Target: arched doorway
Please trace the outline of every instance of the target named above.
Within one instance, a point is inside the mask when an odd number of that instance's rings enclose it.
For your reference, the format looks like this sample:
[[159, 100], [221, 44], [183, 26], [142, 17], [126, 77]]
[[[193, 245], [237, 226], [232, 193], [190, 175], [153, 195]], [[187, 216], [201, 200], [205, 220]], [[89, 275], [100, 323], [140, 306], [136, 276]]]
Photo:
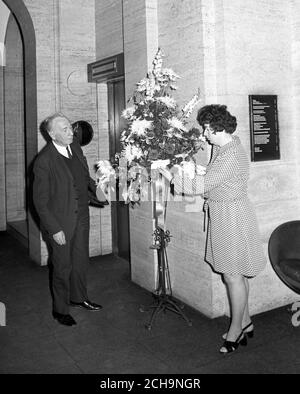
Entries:
[[4, 43], [5, 51], [5, 63], [3, 69], [3, 87], [4, 139], [5, 188], [6, 230], [20, 240], [26, 248], [28, 246], [28, 226], [26, 205], [26, 185], [25, 152], [24, 101], [24, 78], [23, 55], [23, 47], [21, 34], [17, 22], [10, 12], [7, 24]]
[[[27, 236], [27, 241], [29, 253], [34, 260], [39, 261], [40, 251], [40, 234], [39, 229], [32, 215], [33, 215], [31, 195], [31, 165], [38, 151], [37, 142], [37, 103], [36, 80], [36, 47], [35, 32], [32, 20], [28, 11], [22, 0], [0, 0], [7, 6], [11, 13], [10, 26], [15, 32], [14, 22], [18, 27], [22, 43], [22, 48], [23, 90], [22, 94], [23, 100], [23, 110], [23, 134], [22, 138], [19, 138], [19, 144], [22, 140], [24, 156], [24, 183], [20, 182], [20, 187], [19, 192], [24, 194], [24, 206], [26, 218]], [[5, 122], [5, 130], [6, 136], [9, 131], [9, 124]], [[20, 52], [15, 52], [20, 61]], [[5, 189], [5, 199], [9, 198]], [[22, 191], [23, 184], [26, 192]], [[3, 199], [3, 187], [1, 196]], [[6, 178], [6, 186], [8, 181]]]

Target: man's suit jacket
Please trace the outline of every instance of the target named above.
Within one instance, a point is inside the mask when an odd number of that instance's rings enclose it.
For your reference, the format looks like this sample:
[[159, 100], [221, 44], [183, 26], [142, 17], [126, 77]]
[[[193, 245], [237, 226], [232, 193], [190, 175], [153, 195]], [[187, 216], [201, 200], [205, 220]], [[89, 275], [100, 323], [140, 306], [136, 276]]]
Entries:
[[[41, 151], [35, 161], [34, 165], [33, 200], [41, 221], [41, 229], [50, 235], [63, 231], [69, 240], [72, 236], [76, 225], [78, 210], [78, 202], [73, 177], [63, 157], [51, 142]], [[77, 156], [85, 171], [87, 188], [95, 195], [96, 189], [95, 181], [89, 175], [89, 171], [86, 159], [79, 144], [75, 139], [71, 145], [72, 153]]]

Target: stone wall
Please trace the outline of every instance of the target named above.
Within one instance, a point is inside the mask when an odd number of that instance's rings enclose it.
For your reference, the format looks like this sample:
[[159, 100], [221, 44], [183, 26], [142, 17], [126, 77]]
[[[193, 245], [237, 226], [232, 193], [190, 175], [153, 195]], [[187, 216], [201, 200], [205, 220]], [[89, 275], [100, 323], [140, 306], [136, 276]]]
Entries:
[[[38, 103], [38, 124], [50, 113], [58, 110], [63, 112], [73, 122], [77, 120], [87, 120], [95, 131], [93, 141], [83, 149], [89, 164], [91, 176], [94, 176], [94, 163], [99, 159], [99, 140], [98, 123], [96, 107], [97, 95], [95, 85], [87, 83], [87, 74], [86, 70], [87, 64], [95, 61], [95, 2], [91, 0], [82, 0], [46, 1], [42, 3], [35, 0], [26, 0], [25, 3], [32, 17], [36, 32], [37, 52], [37, 81]], [[91, 223], [90, 238], [90, 255], [103, 254], [101, 239], [106, 220], [106, 208], [102, 209], [90, 208]], [[47, 252], [44, 244], [42, 250], [43, 262], [47, 260]], [[38, 145], [40, 150], [45, 142], [39, 133]]]
[[[287, 5], [279, 1], [261, 3], [257, 1], [245, 3], [239, 0], [231, 1], [224, 0], [209, 1], [203, 0], [199, 2], [188, 2], [189, 6], [183, 2], [170, 1], [159, 3], [159, 33], [160, 45], [165, 48], [168, 55], [167, 59], [181, 75], [185, 76], [180, 93], [186, 99], [190, 93], [190, 86], [199, 86], [203, 101], [203, 105], [209, 103], [225, 103], [238, 120], [238, 134], [250, 156], [250, 146], [248, 94], [278, 94], [281, 161], [251, 163], [251, 176], [249, 186], [249, 195], [255, 206], [266, 256], [268, 260], [267, 245], [271, 233], [280, 223], [298, 218], [300, 213], [299, 188], [299, 178], [295, 177], [298, 171], [298, 157], [299, 139], [293, 123], [292, 57], [291, 48], [292, 39], [291, 2]], [[173, 216], [176, 246], [170, 245], [171, 260], [182, 253], [174, 271], [175, 290], [195, 307], [212, 316], [229, 313], [225, 289], [218, 275], [209, 272], [203, 265], [203, 254], [204, 240], [199, 225], [203, 219], [202, 213], [193, 215], [181, 212], [182, 230], [176, 230], [177, 216], [180, 211], [177, 206], [177, 212]], [[251, 290], [250, 307], [253, 314], [292, 302], [298, 296], [278, 280], [269, 262], [263, 273], [250, 282]], [[198, 160], [203, 164], [203, 156]], [[170, 12], [173, 18], [167, 18]], [[187, 228], [190, 235], [185, 234]]]
[[6, 187], [5, 164], [5, 151], [4, 118], [4, 77], [5, 55], [5, 47], [4, 43], [7, 24], [10, 13], [8, 9], [3, 2], [0, 1], [0, 231], [6, 231]]
[[[126, 97], [129, 98], [132, 94], [136, 83], [144, 77], [151, 65], [152, 60], [157, 50], [158, 45], [157, 0], [124, 0], [123, 5], [124, 45], [125, 71], [125, 83]], [[152, 219], [152, 206], [151, 202], [143, 202], [140, 207], [136, 207], [130, 210], [130, 236], [131, 258], [131, 276], [133, 281], [151, 291], [154, 289], [156, 278], [156, 253], [149, 248], [152, 243], [152, 235], [154, 228], [154, 223]]]
[[[276, 161], [261, 162], [251, 163], [251, 176], [249, 186], [249, 196], [255, 206], [266, 256], [268, 260], [267, 245], [272, 231], [280, 224], [286, 221], [300, 219], [300, 198], [299, 177], [295, 176], [298, 172], [299, 140], [293, 121], [294, 112], [293, 99], [292, 30], [292, 17], [291, 2], [271, 1], [254, 1], [243, 4], [237, 0], [232, 1], [223, 0], [224, 20], [226, 84], [222, 93], [223, 99], [236, 115], [239, 122], [238, 133], [250, 156], [249, 116], [248, 101], [248, 94], [273, 94], [278, 96], [278, 107], [281, 159]], [[250, 300], [251, 310], [256, 313], [286, 304], [293, 301], [298, 296], [290, 290], [278, 279], [268, 261], [265, 271], [250, 282], [252, 292]]]
[[[167, 221], [167, 227], [173, 236], [168, 247], [168, 255], [173, 293], [183, 301], [206, 314], [212, 317], [213, 303], [213, 280], [212, 272], [209, 266], [203, 262], [206, 235], [203, 231], [203, 214], [202, 210], [203, 200], [199, 197], [195, 199], [188, 199], [182, 202], [172, 202], [168, 204]], [[190, 1], [186, 0], [179, 2], [169, 0], [162, 2], [158, 2], [158, 41], [160, 46], [165, 54], [164, 66], [171, 68], [182, 77], [177, 82], [178, 89], [174, 95], [181, 106], [191, 99], [193, 95], [199, 91], [202, 101], [200, 105], [205, 102], [207, 92], [204, 82], [205, 78], [204, 49], [203, 39], [204, 35], [202, 21], [202, 4], [198, 1]], [[197, 156], [199, 163], [205, 164], [209, 153], [205, 150], [204, 152], [199, 152]], [[198, 126], [195, 119], [196, 111], [190, 116], [190, 126]]]
[[[96, 52], [96, 59], [98, 60], [106, 58], [123, 52], [123, 24], [122, 19], [123, 13], [122, 0], [110, 0], [106, 1], [96, 1], [95, 6]], [[109, 144], [108, 101], [108, 93], [107, 84], [104, 82], [96, 84], [97, 94], [97, 112], [99, 136], [99, 159], [106, 160], [110, 158]], [[103, 249], [112, 251], [112, 228], [111, 217], [112, 219], [111, 209], [107, 206], [106, 211], [105, 230], [102, 234]]]
[[[203, 105], [210, 103], [225, 103], [238, 120], [238, 134], [250, 157], [250, 143], [248, 94], [274, 94], [278, 96], [278, 102], [281, 160], [251, 163], [251, 174], [249, 186], [249, 195], [254, 204], [258, 219], [267, 261], [267, 245], [271, 233], [280, 223], [298, 218], [300, 213], [299, 188], [299, 138], [297, 134], [297, 124], [299, 104], [299, 28], [300, 6], [294, 1], [282, 2], [278, 0], [272, 1], [211, 0], [191, 1], [123, 0], [123, 9], [119, 0], [106, 2], [100, 2], [102, 8], [106, 7], [107, 15], [113, 15], [113, 25], [102, 24], [99, 31], [103, 37], [114, 36], [114, 51], [119, 51], [124, 43], [126, 93], [127, 97], [131, 94], [135, 84], [151, 66], [151, 61], [158, 45], [162, 47], [166, 55], [165, 65], [172, 68], [183, 77], [178, 84], [177, 98], [182, 104], [192, 96], [199, 87]], [[172, 202], [168, 209], [168, 226], [173, 236], [168, 252], [174, 295], [211, 317], [229, 313], [225, 288], [219, 275], [213, 274], [203, 260], [205, 239], [202, 229], [203, 217], [200, 206]], [[135, 282], [153, 291], [155, 283], [155, 259], [152, 251], [148, 249], [151, 239], [150, 234], [153, 224], [151, 220], [151, 204], [144, 204], [141, 209], [132, 211], [130, 219], [132, 262], [132, 277]], [[286, 304], [295, 300], [298, 296], [286, 287], [277, 277], [268, 261], [264, 272], [251, 281], [250, 310], [254, 314]], [[108, 45], [101, 41], [106, 49], [97, 45], [97, 51], [107, 55], [112, 54]], [[209, 152], [203, 151], [198, 156], [198, 161], [203, 164], [208, 160]], [[120, 14], [123, 13], [123, 31], [120, 26]], [[96, 32], [98, 40], [100, 33]]]
[[19, 29], [14, 17], [11, 15], [8, 22], [5, 42], [6, 48], [6, 64], [4, 68], [4, 123], [5, 159], [6, 169], [5, 167], [6, 191], [5, 197], [6, 201], [6, 214], [7, 222], [21, 221], [26, 219], [26, 208], [25, 170], [24, 125], [24, 99], [23, 51], [22, 40]]
[[[123, 1], [123, 9], [119, 1], [112, 0], [105, 4], [106, 16], [113, 14], [113, 25], [103, 24], [96, 36], [107, 37], [111, 34], [114, 38], [115, 51], [120, 49], [124, 42], [126, 97], [130, 96], [135, 84], [151, 66], [151, 61], [158, 46], [162, 47], [165, 54], [165, 65], [174, 69], [182, 78], [178, 84], [177, 100], [183, 105], [199, 88], [203, 105], [210, 103], [224, 103], [237, 116], [239, 124], [238, 133], [250, 157], [250, 146], [248, 94], [278, 94], [281, 160], [268, 162], [251, 163], [250, 197], [255, 205], [267, 260], [267, 242], [272, 231], [279, 223], [297, 218], [300, 212], [299, 191], [299, 182], [295, 175], [298, 170], [298, 140], [293, 121], [294, 114], [292, 85], [297, 73], [293, 76], [292, 60], [298, 63], [295, 40], [292, 54], [292, 15], [299, 15], [299, 6], [294, 2], [285, 3], [254, 0], [246, 4], [240, 0], [164, 1]], [[219, 275], [213, 274], [208, 265], [203, 262], [205, 238], [202, 228], [201, 200], [198, 204], [170, 203], [168, 209], [168, 226], [173, 236], [168, 251], [172, 283], [174, 295], [211, 317], [229, 313], [225, 289]], [[155, 256], [148, 248], [151, 241], [150, 233], [153, 226], [151, 219], [151, 204], [144, 203], [141, 209], [132, 210], [130, 218], [132, 263], [132, 280], [152, 291], [155, 285]], [[250, 312], [257, 313], [294, 301], [296, 295], [279, 281], [268, 261], [265, 271], [251, 282]], [[208, 160], [209, 152], [205, 151], [198, 154], [198, 161], [204, 165]], [[102, 46], [96, 49], [107, 55], [113, 54], [102, 40]], [[120, 25], [121, 12], [123, 15], [123, 35]], [[292, 3], [298, 13], [292, 12]], [[294, 20], [294, 30], [298, 26]]]
[[[37, 64], [37, 94], [38, 116], [36, 127], [36, 132], [39, 150], [46, 144], [39, 130], [39, 125], [46, 116], [56, 111], [61, 111], [73, 122], [77, 120], [86, 120], [91, 124], [94, 130], [94, 137], [92, 142], [83, 149], [89, 164], [91, 176], [94, 177], [94, 163], [98, 160], [101, 149], [99, 135], [99, 122], [96, 105], [98, 99], [96, 85], [87, 83], [87, 64], [95, 61], [95, 0], [66, 0], [62, 1], [56, 0], [46, 0], [42, 2], [37, 0], [23, 0], [32, 19], [35, 31]], [[90, 208], [91, 221], [90, 242], [90, 255], [95, 255], [111, 252], [109, 238], [107, 234], [107, 224], [110, 220], [109, 207], [102, 209]], [[38, 263], [46, 264], [48, 254], [44, 243], [39, 239], [31, 240], [31, 244], [37, 244], [37, 252], [41, 243], [41, 251], [35, 257]], [[102, 237], [109, 241], [103, 242]]]
[[[0, 136], [0, 231], [6, 231], [6, 200], [5, 195], [6, 191], [5, 162], [5, 155], [4, 132], [4, 93], [3, 89], [0, 89], [0, 131], [1, 129]], [[0, 64], [0, 85], [3, 86], [4, 78], [4, 67]]]
[[118, 54], [123, 52], [123, 0], [107, 0], [105, 1], [96, 1], [95, 18], [96, 42], [96, 54], [97, 60]]

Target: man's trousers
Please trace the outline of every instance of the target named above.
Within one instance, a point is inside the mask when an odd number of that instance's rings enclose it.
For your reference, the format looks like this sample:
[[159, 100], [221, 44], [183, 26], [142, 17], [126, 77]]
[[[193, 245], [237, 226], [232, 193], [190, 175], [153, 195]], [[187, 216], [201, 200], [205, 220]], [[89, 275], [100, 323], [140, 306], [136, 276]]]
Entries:
[[87, 291], [87, 272], [89, 261], [89, 211], [84, 209], [83, 213], [79, 211], [76, 227], [71, 238], [66, 234], [66, 245], [60, 245], [55, 242], [52, 236], [50, 238], [52, 270], [53, 268], [52, 279], [53, 311], [63, 314], [69, 314], [69, 301], [80, 302], [88, 300]]

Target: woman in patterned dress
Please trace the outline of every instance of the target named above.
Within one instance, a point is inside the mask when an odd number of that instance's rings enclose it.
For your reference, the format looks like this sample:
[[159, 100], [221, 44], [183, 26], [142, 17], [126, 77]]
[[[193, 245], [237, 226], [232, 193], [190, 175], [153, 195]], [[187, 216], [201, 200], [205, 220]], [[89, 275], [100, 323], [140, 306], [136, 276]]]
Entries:
[[[247, 343], [246, 334], [251, 338], [254, 329], [249, 313], [248, 301], [249, 293], [248, 279], [255, 276], [264, 269], [266, 261], [263, 252], [255, 213], [247, 194], [247, 183], [249, 176], [249, 162], [245, 151], [238, 137], [233, 135], [237, 125], [236, 118], [229, 113], [225, 105], [207, 105], [199, 110], [197, 119], [204, 131], [204, 135], [212, 146], [212, 155], [204, 175], [195, 177], [192, 182], [187, 176], [183, 179], [176, 175], [173, 180], [176, 192], [202, 194], [205, 199], [205, 208], [208, 218], [207, 238], [205, 259], [212, 267], [215, 272], [222, 274], [227, 287], [231, 309], [231, 322], [228, 332], [222, 337], [226, 340], [220, 350], [221, 353], [227, 354], [237, 349], [238, 345]], [[164, 175], [168, 177], [167, 173], [163, 171]]]

